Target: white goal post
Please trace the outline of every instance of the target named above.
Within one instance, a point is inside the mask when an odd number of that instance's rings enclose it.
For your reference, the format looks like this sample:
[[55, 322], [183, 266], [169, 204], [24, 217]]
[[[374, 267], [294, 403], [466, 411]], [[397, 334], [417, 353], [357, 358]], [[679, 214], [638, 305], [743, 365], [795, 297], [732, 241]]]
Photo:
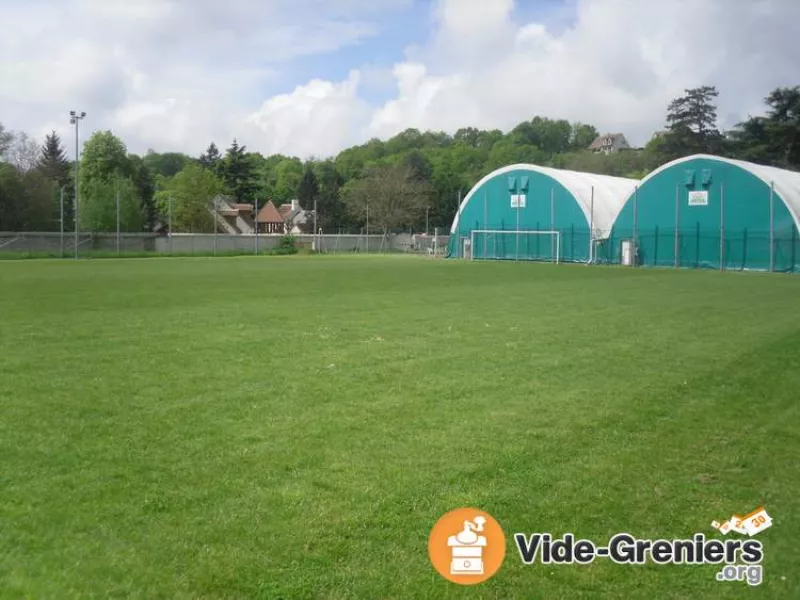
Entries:
[[539, 231], [523, 230], [471, 230], [469, 240], [469, 247], [463, 254], [471, 260], [523, 260], [561, 263], [561, 232], [556, 230]]

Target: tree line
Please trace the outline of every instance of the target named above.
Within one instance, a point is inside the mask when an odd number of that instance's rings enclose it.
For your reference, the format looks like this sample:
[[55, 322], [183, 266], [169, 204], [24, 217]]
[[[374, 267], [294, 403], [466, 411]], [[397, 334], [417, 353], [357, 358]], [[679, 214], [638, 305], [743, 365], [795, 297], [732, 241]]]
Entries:
[[[587, 150], [600, 132], [592, 125], [536, 116], [508, 131], [461, 128], [452, 135], [443, 132], [408, 129], [387, 140], [374, 139], [342, 151], [334, 158], [305, 160], [283, 155], [263, 156], [234, 141], [223, 153], [213, 141], [200, 157], [150, 150], [142, 156], [128, 152], [124, 142], [108, 130], [96, 132], [84, 144], [80, 164], [80, 227], [86, 231], [113, 231], [116, 226], [116, 207], [119, 202], [121, 227], [126, 231], [151, 231], [163, 224], [169, 211], [175, 231], [209, 232], [215, 226], [209, 210], [211, 199], [221, 194], [260, 208], [270, 199], [277, 205], [297, 198], [305, 209], [318, 208], [318, 226], [327, 232], [359, 230], [369, 221], [371, 230], [416, 229], [449, 227], [458, 207], [458, 198], [492, 170], [512, 163], [531, 163], [558, 168], [635, 178], [640, 178], [667, 161], [697, 153], [715, 154], [795, 170], [800, 169], [800, 86], [773, 89], [765, 98], [764, 114], [750, 117], [729, 131], [720, 131], [717, 122], [716, 87], [706, 86], [687, 90], [667, 105], [665, 125], [644, 147], [606, 155]], [[62, 199], [66, 229], [73, 227], [74, 162], [69, 160], [59, 137], [53, 132], [39, 145], [26, 134], [7, 131], [0, 122], [0, 231], [30, 230], [58, 231]]]

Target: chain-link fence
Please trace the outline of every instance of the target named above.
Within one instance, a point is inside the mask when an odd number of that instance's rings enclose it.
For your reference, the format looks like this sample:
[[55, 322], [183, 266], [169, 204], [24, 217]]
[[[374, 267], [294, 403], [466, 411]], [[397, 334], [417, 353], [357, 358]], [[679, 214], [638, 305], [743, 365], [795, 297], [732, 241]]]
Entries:
[[161, 195], [156, 198], [157, 218], [150, 225], [152, 232], [128, 231], [119, 199], [106, 202], [102, 230], [89, 230], [94, 222], [89, 219], [88, 211], [80, 213], [81, 230], [76, 232], [73, 221], [62, 216], [56, 221], [59, 231], [28, 231], [0, 232], [0, 258], [33, 258], [37, 257], [72, 258], [148, 256], [153, 255], [192, 256], [283, 254], [296, 251], [331, 254], [342, 253], [412, 253], [429, 256], [443, 256], [448, 243], [448, 236], [439, 234], [437, 229], [433, 235], [410, 232], [377, 232], [373, 229], [330, 226], [315, 228], [318, 219], [313, 211], [303, 210], [296, 201], [276, 206], [270, 202], [264, 205], [242, 204], [221, 196], [209, 201], [196, 201]]
[[556, 231], [538, 230], [475, 230], [452, 239], [448, 256], [476, 260], [523, 260], [545, 262], [563, 262], [657, 267], [702, 268], [745, 271], [800, 272], [800, 237], [795, 226], [772, 232], [752, 229], [705, 230], [698, 225], [694, 227], [639, 229], [635, 232], [623, 231], [604, 238], [590, 234], [590, 230], [573, 227]]
[[651, 228], [638, 230], [635, 236], [618, 235], [597, 243], [596, 262], [617, 264], [621, 262], [625, 243], [629, 242], [633, 265], [646, 266], [697, 268], [707, 268], [725, 270], [751, 270], [781, 272], [800, 272], [800, 239], [795, 227], [773, 232], [752, 229], [718, 230], [703, 228], [699, 224], [693, 228]]

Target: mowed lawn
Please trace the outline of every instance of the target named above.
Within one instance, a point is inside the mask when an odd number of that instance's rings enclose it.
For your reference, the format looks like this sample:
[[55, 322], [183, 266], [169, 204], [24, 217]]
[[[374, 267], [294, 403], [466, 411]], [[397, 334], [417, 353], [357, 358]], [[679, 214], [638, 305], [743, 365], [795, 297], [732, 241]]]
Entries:
[[[0, 596], [11, 598], [707, 598], [798, 598], [800, 592], [800, 276], [450, 261], [403, 257], [296, 257], [2, 262], [0, 273]], [[709, 522], [748, 512], [764, 504], [775, 523], [758, 537], [765, 545], [763, 585], [714, 581], [719, 566], [618, 566], [602, 558], [590, 566], [524, 566], [511, 541], [514, 532], [568, 532], [603, 543], [616, 532], [666, 539], [715, 534]], [[442, 513], [465, 505], [486, 510], [503, 525], [508, 543], [506, 563], [492, 581], [464, 589], [441, 579], [426, 557], [429, 530]]]

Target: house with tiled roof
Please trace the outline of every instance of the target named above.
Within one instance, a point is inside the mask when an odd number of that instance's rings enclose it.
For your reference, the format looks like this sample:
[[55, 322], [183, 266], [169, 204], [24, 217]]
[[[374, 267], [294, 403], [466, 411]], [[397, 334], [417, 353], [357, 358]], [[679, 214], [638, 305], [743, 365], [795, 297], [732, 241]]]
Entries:
[[589, 147], [592, 152], [597, 153], [611, 154], [622, 150], [626, 150], [631, 148], [623, 133], [609, 133], [597, 137]]
[[310, 232], [309, 227], [313, 228], [313, 224], [314, 210], [304, 210], [300, 205], [299, 200], [294, 199], [289, 203], [283, 204], [277, 209], [284, 221], [286, 233], [296, 234]]
[[255, 226], [253, 218], [254, 207], [252, 204], [236, 203], [234, 199], [230, 197], [221, 195], [214, 198], [212, 212], [217, 222], [227, 233], [236, 234], [252, 234], [255, 230]]
[[285, 220], [270, 198], [270, 200], [260, 209], [256, 219], [259, 233], [271, 234], [284, 233], [285, 227]]

